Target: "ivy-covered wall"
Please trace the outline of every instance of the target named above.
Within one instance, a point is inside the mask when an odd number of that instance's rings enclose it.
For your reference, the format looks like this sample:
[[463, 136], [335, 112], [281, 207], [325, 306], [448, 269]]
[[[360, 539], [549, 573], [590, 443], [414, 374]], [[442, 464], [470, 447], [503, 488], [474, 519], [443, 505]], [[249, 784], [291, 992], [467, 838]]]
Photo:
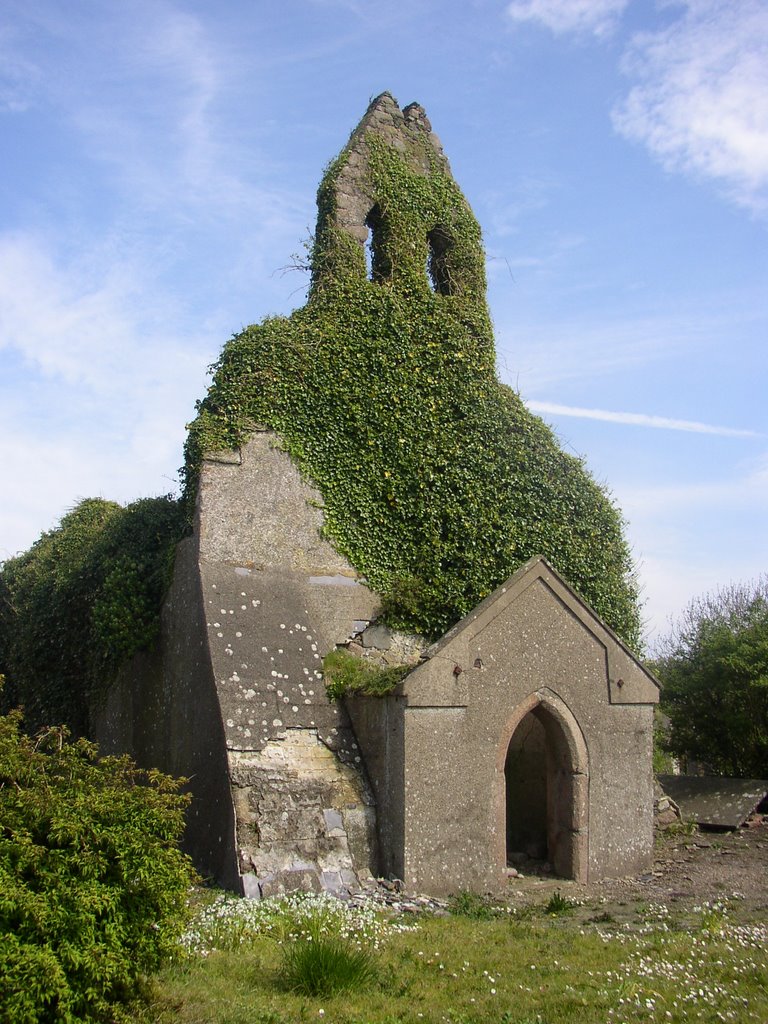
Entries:
[[24, 703], [28, 727], [62, 721], [87, 732], [89, 707], [107, 688], [122, 661], [154, 641], [175, 547], [195, 499], [199, 466], [205, 452], [238, 447], [257, 423], [275, 429], [295, 462], [323, 493], [326, 536], [384, 598], [387, 620], [396, 627], [437, 637], [531, 557], [542, 553], [631, 646], [639, 642], [637, 594], [620, 514], [580, 461], [562, 451], [551, 430], [496, 378], [493, 335], [485, 297], [485, 263], [479, 226], [450, 173], [447, 161], [421, 107], [400, 109], [389, 94], [376, 99], [319, 186], [317, 227], [311, 252], [312, 283], [307, 305], [289, 317], [273, 317], [244, 330], [225, 346], [187, 439], [183, 502], [161, 497], [122, 507], [97, 499], [85, 500], [26, 553], [5, 563], [0, 572], [0, 671], [7, 675], [3, 704]]
[[319, 188], [317, 228], [311, 253], [312, 284], [307, 305], [289, 317], [269, 318], [235, 336], [222, 351], [211, 386], [190, 429], [186, 451], [186, 498], [193, 502], [200, 460], [206, 451], [237, 448], [257, 422], [275, 430], [302, 471], [318, 486], [324, 498], [327, 536], [385, 599], [386, 617], [396, 627], [438, 637], [529, 558], [542, 553], [631, 646], [640, 642], [637, 592], [620, 512], [580, 461], [562, 451], [553, 434], [496, 375], [492, 329], [485, 297], [484, 255], [479, 226], [452, 177], [441, 148], [421, 108], [413, 105], [402, 111], [387, 93], [374, 101], [340, 156], [331, 164]]
[[89, 707], [101, 698], [121, 663], [137, 651], [151, 645], [158, 633], [161, 602], [171, 576], [175, 545], [183, 531], [184, 519], [179, 502], [169, 497], [140, 500], [126, 507], [100, 499], [87, 499], [74, 508], [53, 531], [47, 532], [25, 553], [4, 563], [0, 577], [0, 673], [6, 674], [6, 689], [0, 699], [5, 708], [23, 704], [27, 729], [64, 722], [80, 734], [89, 732]]

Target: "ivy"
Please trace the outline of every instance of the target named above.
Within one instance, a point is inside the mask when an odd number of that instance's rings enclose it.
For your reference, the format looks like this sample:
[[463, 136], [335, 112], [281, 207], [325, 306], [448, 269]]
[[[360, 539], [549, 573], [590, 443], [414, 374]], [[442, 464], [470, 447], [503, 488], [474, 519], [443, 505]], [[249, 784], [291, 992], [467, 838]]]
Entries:
[[[404, 154], [371, 133], [363, 141], [366, 171], [363, 185], [373, 204], [368, 222], [374, 235], [372, 279], [367, 278], [364, 248], [336, 222], [336, 186], [349, 158], [349, 149], [329, 166], [318, 192], [318, 223], [311, 254], [312, 281], [307, 305], [289, 317], [270, 318], [231, 338], [215, 365], [213, 382], [188, 433], [185, 468], [187, 504], [194, 500], [200, 463], [206, 452], [242, 446], [256, 422], [276, 431], [296, 465], [323, 493], [326, 535], [384, 598], [386, 619], [396, 628], [438, 637], [533, 555], [544, 554], [631, 646], [640, 640], [636, 583], [618, 509], [580, 461], [562, 451], [551, 430], [496, 378], [493, 335], [485, 298], [484, 256], [479, 226], [456, 185], [424, 138], [412, 131]], [[412, 168], [415, 150], [424, 174]]]
[[200, 404], [186, 442], [183, 502], [160, 497], [124, 507], [93, 498], [80, 504], [27, 552], [0, 568], [0, 672], [7, 673], [5, 707], [22, 700], [30, 728], [64, 720], [79, 733], [87, 732], [89, 710], [106, 690], [123, 661], [154, 642], [175, 548], [194, 505], [201, 462], [207, 452], [239, 448], [258, 424], [274, 429], [297, 466], [323, 493], [326, 536], [383, 597], [386, 618], [394, 628], [438, 637], [532, 556], [543, 553], [630, 646], [639, 643], [637, 588], [618, 510], [579, 460], [562, 451], [551, 431], [496, 377], [493, 334], [485, 297], [485, 264], [479, 225], [441, 158], [420, 129], [410, 128], [396, 150], [375, 134], [352, 134], [373, 240], [370, 280], [363, 246], [338, 223], [337, 188], [350, 170], [350, 146], [329, 166], [318, 190], [318, 222], [310, 253], [311, 285], [307, 305], [289, 317], [270, 317], [233, 337], [222, 350], [208, 394]]
[[160, 605], [171, 576], [174, 548], [185, 523], [179, 503], [168, 497], [140, 500], [126, 507], [99, 499], [86, 499], [65, 516], [57, 528], [42, 535], [29, 551], [4, 563], [0, 577], [0, 669], [7, 674], [6, 707], [20, 701], [25, 705], [25, 718], [30, 728], [65, 721], [78, 733], [88, 732], [88, 707], [102, 696], [124, 659], [152, 644], [158, 634]]

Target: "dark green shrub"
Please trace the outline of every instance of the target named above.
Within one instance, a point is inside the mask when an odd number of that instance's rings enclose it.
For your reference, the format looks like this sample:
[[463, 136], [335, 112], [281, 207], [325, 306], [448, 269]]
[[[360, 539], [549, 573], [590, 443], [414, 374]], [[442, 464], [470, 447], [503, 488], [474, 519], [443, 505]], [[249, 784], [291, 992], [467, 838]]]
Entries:
[[113, 1021], [123, 1004], [135, 996], [142, 976], [157, 969], [174, 950], [186, 918], [186, 895], [194, 875], [187, 858], [178, 849], [186, 798], [179, 794], [179, 783], [155, 771], [141, 772], [127, 757], [98, 759], [95, 746], [83, 740], [69, 743], [65, 729], [49, 729], [33, 740], [21, 732], [21, 714], [14, 712], [0, 719], [0, 1020], [18, 1023]]

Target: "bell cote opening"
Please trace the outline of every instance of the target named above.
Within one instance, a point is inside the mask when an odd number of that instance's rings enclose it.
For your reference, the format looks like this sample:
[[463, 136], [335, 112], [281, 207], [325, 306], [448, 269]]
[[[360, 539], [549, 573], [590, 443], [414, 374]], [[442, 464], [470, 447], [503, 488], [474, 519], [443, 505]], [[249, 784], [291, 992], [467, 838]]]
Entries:
[[380, 206], [377, 202], [369, 212], [365, 220], [365, 225], [368, 230], [368, 234], [365, 245], [366, 268], [370, 280], [375, 283], [381, 283], [391, 277], [391, 262], [386, 253], [386, 247], [384, 241], [384, 225]]
[[451, 277], [450, 268], [449, 254], [455, 243], [451, 234], [444, 225], [436, 225], [427, 235], [428, 248], [427, 273], [434, 292], [441, 295], [452, 295], [455, 291]]

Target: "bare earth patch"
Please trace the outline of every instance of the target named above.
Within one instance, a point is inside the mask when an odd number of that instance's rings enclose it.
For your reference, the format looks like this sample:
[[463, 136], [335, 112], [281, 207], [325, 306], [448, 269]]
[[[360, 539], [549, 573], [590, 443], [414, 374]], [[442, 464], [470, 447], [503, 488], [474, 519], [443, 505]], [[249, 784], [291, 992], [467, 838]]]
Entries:
[[521, 908], [546, 902], [555, 891], [578, 904], [586, 919], [595, 913], [596, 906], [618, 921], [630, 919], [637, 914], [638, 905], [661, 904], [682, 914], [705, 902], [727, 899], [732, 901], [732, 916], [742, 921], [765, 920], [768, 915], [768, 815], [753, 815], [744, 826], [732, 832], [720, 832], [697, 829], [689, 834], [678, 827], [658, 832], [652, 869], [639, 877], [616, 879], [585, 885], [544, 875], [532, 875], [510, 879], [507, 898], [511, 905]]

